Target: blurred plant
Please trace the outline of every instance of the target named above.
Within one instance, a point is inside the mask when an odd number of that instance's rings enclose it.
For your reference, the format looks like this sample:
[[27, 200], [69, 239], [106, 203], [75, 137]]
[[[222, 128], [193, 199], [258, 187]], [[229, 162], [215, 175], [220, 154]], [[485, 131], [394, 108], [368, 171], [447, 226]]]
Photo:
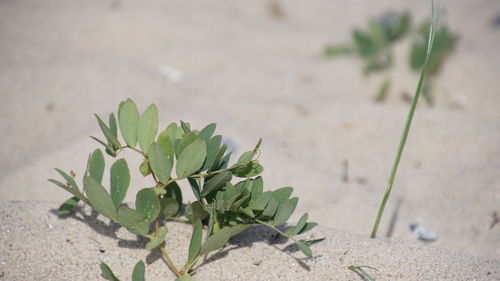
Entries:
[[[283, 236], [292, 240], [307, 257], [312, 257], [311, 244], [321, 240], [296, 240], [294, 236], [305, 233], [315, 227], [317, 223], [309, 222], [307, 213], [300, 218], [296, 226], [281, 231], [277, 227], [285, 224], [294, 211], [299, 199], [292, 196], [293, 187], [284, 187], [271, 191], [264, 192], [263, 179], [258, 175], [264, 170], [258, 160], [260, 140], [253, 150], [243, 153], [235, 164], [229, 166], [231, 153], [226, 153], [227, 146], [222, 143], [222, 136], [214, 135], [216, 124], [210, 124], [199, 131], [191, 129], [190, 124], [181, 121], [180, 125], [172, 123], [158, 135], [158, 114], [156, 106], [151, 104], [140, 117], [136, 104], [130, 99], [119, 104], [118, 121], [112, 113], [107, 124], [96, 115], [98, 123], [107, 141], [91, 137], [104, 146], [106, 153], [115, 158], [122, 150], [129, 149], [135, 151], [144, 158], [139, 170], [143, 176], [151, 176], [155, 186], [141, 189], [136, 195], [135, 209], [126, 206], [123, 202], [130, 184], [130, 173], [126, 159], [117, 159], [110, 168], [110, 192], [101, 184], [105, 168], [104, 154], [97, 148], [89, 157], [86, 170], [83, 177], [83, 192], [77, 184], [73, 174], [69, 175], [61, 170], [55, 169], [64, 178], [65, 183], [53, 179], [49, 181], [73, 194], [73, 197], [64, 202], [59, 209], [59, 214], [68, 214], [81, 201], [90, 206], [99, 213], [126, 228], [134, 234], [150, 240], [145, 246], [149, 251], [159, 248], [165, 261], [179, 280], [191, 280], [192, 268], [202, 256], [225, 246], [230, 239], [239, 233], [255, 225], [264, 225], [271, 228]], [[179, 269], [170, 258], [165, 243], [167, 228], [164, 222], [170, 220], [180, 220], [181, 214], [187, 218], [186, 222], [194, 225], [186, 264]], [[197, 200], [182, 208], [183, 194], [178, 182], [182, 180], [187, 180]], [[141, 260], [133, 270], [133, 281], [144, 280], [145, 266]], [[101, 267], [103, 277], [109, 280], [118, 280], [108, 266], [103, 263]], [[122, 145], [118, 137], [118, 127], [126, 144]], [[234, 177], [243, 179], [236, 183], [231, 182]], [[172, 176], [173, 169], [177, 177]]]
[[[427, 32], [430, 25], [430, 21], [426, 21], [416, 31], [412, 30], [410, 14], [406, 12], [388, 12], [374, 20], [370, 20], [368, 24], [368, 31], [363, 31], [355, 28], [352, 33], [353, 43], [349, 45], [341, 45], [327, 46], [324, 51], [325, 57], [332, 58], [342, 55], [355, 55], [360, 57], [364, 63], [363, 73], [367, 75], [389, 69], [392, 66], [393, 60], [392, 48], [395, 43], [409, 34], [413, 34], [413, 41], [411, 48], [409, 59], [411, 69], [416, 72], [420, 72], [424, 63], [425, 59], [427, 43]], [[443, 64], [447, 56], [453, 49], [457, 40], [457, 36], [449, 31], [446, 26], [442, 26], [436, 33], [433, 53], [430, 59], [428, 73], [429, 77], [435, 76]], [[380, 85], [374, 100], [378, 102], [384, 101], [388, 94], [391, 83], [390, 78], [386, 77]], [[431, 92], [431, 81], [428, 81], [423, 90], [423, 95], [428, 104], [433, 104]]]
[[352, 54], [360, 56], [363, 60], [365, 65], [363, 70], [365, 74], [369, 74], [375, 72], [388, 68], [392, 63], [392, 54], [391, 49], [392, 45], [406, 34], [410, 27], [411, 19], [409, 13], [403, 13], [389, 12], [374, 20], [370, 20], [368, 24], [368, 30], [355, 29], [352, 33], [353, 43], [347, 46], [327, 46], [325, 50], [325, 55], [331, 58], [339, 55], [348, 54]]
[[[457, 40], [457, 36], [449, 31], [448, 26], [442, 26], [435, 31], [433, 47], [432, 53], [430, 54], [427, 74], [429, 79], [427, 81], [423, 89], [423, 96], [429, 105], [434, 103], [431, 92], [432, 79], [442, 67], [446, 58], [454, 48]], [[428, 31], [432, 22], [428, 21], [420, 26], [411, 46], [410, 61], [411, 69], [417, 73], [420, 73], [425, 62], [428, 42]]]

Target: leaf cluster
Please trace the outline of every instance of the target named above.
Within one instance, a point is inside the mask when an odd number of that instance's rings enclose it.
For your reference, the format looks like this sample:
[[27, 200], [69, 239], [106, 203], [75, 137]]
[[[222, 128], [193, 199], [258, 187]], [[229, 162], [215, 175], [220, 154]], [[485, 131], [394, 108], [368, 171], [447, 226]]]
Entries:
[[[105, 159], [102, 151], [98, 148], [89, 155], [86, 171], [83, 175], [83, 190], [78, 186], [73, 175], [69, 175], [61, 170], [55, 169], [63, 178], [66, 183], [53, 179], [48, 180], [71, 193], [72, 197], [64, 202], [59, 209], [59, 214], [68, 214], [82, 201], [104, 216], [126, 228], [132, 233], [150, 239], [145, 248], [152, 250], [159, 248], [166, 262], [180, 280], [189, 280], [193, 267], [202, 256], [224, 247], [229, 240], [239, 233], [255, 225], [265, 225], [296, 242], [298, 247], [306, 256], [311, 257], [310, 241], [296, 241], [293, 236], [305, 233], [318, 224], [308, 221], [308, 215], [304, 213], [296, 226], [289, 228], [286, 232], [282, 232], [276, 227], [286, 224], [297, 206], [298, 198], [292, 197], [293, 187], [284, 187], [271, 191], [264, 191], [264, 181], [260, 175], [264, 169], [258, 160], [261, 141], [257, 143], [253, 150], [243, 153], [234, 164], [230, 165], [231, 152], [227, 151], [227, 146], [222, 141], [222, 136], [215, 134], [216, 124], [210, 124], [198, 131], [191, 128], [190, 124], [185, 122], [171, 123], [162, 131], [158, 132], [158, 113], [155, 105], [150, 105], [141, 115], [134, 101], [129, 99], [120, 103], [116, 120], [114, 113], [110, 114], [107, 124], [96, 114], [97, 121], [106, 140], [91, 137], [103, 145], [106, 153], [116, 159], [122, 150], [129, 149], [138, 153], [144, 158], [137, 170], [144, 176], [151, 176], [155, 186], [142, 188], [136, 195], [135, 209], [123, 204], [131, 181], [130, 170], [126, 160], [122, 158], [115, 160], [109, 169], [110, 176], [109, 189], [105, 188], [102, 181], [105, 170]], [[167, 220], [178, 220], [183, 216], [194, 226], [187, 261], [182, 269], [176, 267], [169, 256], [164, 242], [168, 232], [166, 226], [160, 227]], [[196, 199], [184, 208], [183, 193], [178, 183], [181, 179], [187, 181]], [[118, 280], [104, 263], [101, 269], [105, 278], [109, 280]], [[144, 272], [144, 263], [136, 265], [138, 272]], [[134, 268], [134, 276], [139, 275]], [[120, 140], [119, 131], [124, 142]]]
[[[428, 41], [428, 33], [431, 23], [428, 19], [416, 28], [412, 27], [411, 16], [406, 12], [388, 12], [375, 19], [369, 20], [367, 29], [363, 29], [355, 28], [352, 32], [352, 43], [345, 45], [337, 45], [327, 46], [324, 51], [326, 57], [331, 58], [346, 54], [355, 55], [359, 57], [363, 60], [364, 64], [363, 72], [367, 75], [385, 70], [391, 67], [393, 63], [393, 53], [392, 51], [394, 44], [408, 35], [411, 35], [411, 41], [408, 61], [411, 70], [419, 73], [424, 65]], [[435, 37], [433, 45], [433, 51], [429, 59], [428, 74], [430, 78], [436, 75], [444, 63], [447, 57], [453, 50], [456, 44], [458, 36], [452, 33], [446, 25], [442, 25], [435, 33]], [[384, 101], [387, 96], [391, 83], [390, 78], [384, 78], [379, 87], [375, 99], [377, 101]], [[423, 94], [428, 104], [433, 105], [433, 100], [431, 93], [431, 82], [429, 81], [424, 88]]]

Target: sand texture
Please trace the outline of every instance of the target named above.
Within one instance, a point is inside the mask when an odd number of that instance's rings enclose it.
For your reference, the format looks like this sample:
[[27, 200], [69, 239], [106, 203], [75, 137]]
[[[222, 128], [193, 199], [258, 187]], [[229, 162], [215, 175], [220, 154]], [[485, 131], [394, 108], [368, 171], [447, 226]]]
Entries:
[[[292, 222], [305, 212], [322, 226], [313, 234], [329, 238], [313, 248], [319, 257], [305, 262], [311, 270], [304, 270], [294, 258], [280, 251], [285, 244], [266, 245], [270, 233], [259, 229], [255, 243], [248, 242], [255, 233], [240, 236], [235, 242], [244, 246], [227, 252], [227, 256], [200, 267], [197, 280], [260, 280], [361, 280], [345, 267], [352, 264], [374, 266], [379, 271], [370, 271], [377, 280], [499, 280], [500, 237], [500, 98], [498, 74], [500, 70], [500, 27], [493, 25], [500, 12], [499, 0], [445, 1], [441, 20], [459, 35], [458, 45], [435, 80], [435, 106], [420, 102], [378, 236], [395, 238], [367, 240], [385, 188], [409, 106], [401, 97], [402, 92], [413, 93], [419, 77], [407, 65], [408, 41], [395, 45], [395, 67], [388, 73], [366, 77], [361, 74], [362, 63], [355, 58], [324, 59], [321, 55], [326, 44], [349, 42], [353, 27], [365, 27], [368, 19], [389, 10], [409, 10], [417, 23], [430, 14], [430, 1], [358, 1], [344, 0], [278, 1], [90, 0], [0, 1], [0, 143], [1, 269], [5, 274], [0, 280], [99, 280], [98, 261], [108, 261], [126, 281], [134, 263], [148, 253], [130, 249], [138, 245], [110, 238], [107, 230], [93, 219], [86, 223], [73, 218], [59, 219], [50, 211], [71, 196], [46, 180], [59, 177], [53, 168], [75, 171], [80, 182], [89, 153], [100, 146], [88, 137], [101, 135], [93, 114], [104, 116], [116, 111], [120, 101], [133, 97], [141, 111], [154, 102], [159, 108], [161, 129], [172, 121], [186, 120], [196, 129], [214, 121], [238, 157], [263, 137], [260, 159], [266, 189], [293, 186], [300, 201]], [[132, 183], [126, 201], [132, 202], [136, 191], [153, 183], [135, 172], [141, 160], [133, 153], [124, 153], [132, 172]], [[386, 75], [393, 78], [393, 88], [386, 103], [372, 102], [377, 87]], [[436, 234], [439, 239], [430, 243], [419, 242], [408, 227], [417, 222]], [[151, 281], [169, 274], [161, 261], [154, 262], [148, 272]], [[180, 226], [181, 236], [169, 236], [173, 245], [186, 248], [187, 228]], [[121, 229], [118, 237], [134, 238]], [[115, 160], [106, 157], [107, 168]], [[185, 249], [175, 258], [182, 261]]]
[[[378, 270], [365, 269], [377, 280], [498, 280], [500, 276], [500, 262], [452, 252], [396, 239], [372, 239], [322, 227], [311, 232], [306, 236], [326, 237], [325, 241], [313, 246], [314, 258], [306, 259], [285, 241], [273, 238], [273, 230], [259, 227], [247, 231], [234, 238], [226, 248], [209, 256], [196, 267], [196, 280], [362, 280], [354, 273], [346, 268], [350, 265], [370, 265]], [[99, 280], [100, 273], [99, 264], [105, 262], [124, 280], [129, 280], [133, 266], [140, 259], [149, 264], [147, 272], [147, 280], [173, 280], [173, 275], [168, 270], [157, 251], [150, 253], [143, 249], [146, 241], [139, 241], [124, 229], [108, 225], [108, 219], [93, 216], [89, 208], [82, 208], [73, 216], [61, 218], [52, 213], [57, 204], [45, 202], [5, 202], [0, 205], [2, 221], [0, 232], [0, 250], [2, 254], [0, 262], [0, 272], [5, 280]], [[166, 244], [172, 255], [172, 259], [179, 264], [185, 260], [190, 236], [190, 226], [179, 223], [168, 223], [170, 232]]]

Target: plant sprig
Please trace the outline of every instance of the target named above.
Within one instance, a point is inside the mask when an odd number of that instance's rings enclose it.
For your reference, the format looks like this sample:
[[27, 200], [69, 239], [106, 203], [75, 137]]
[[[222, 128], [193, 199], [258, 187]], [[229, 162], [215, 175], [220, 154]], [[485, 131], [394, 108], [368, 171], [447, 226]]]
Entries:
[[[141, 115], [136, 105], [130, 98], [120, 103], [117, 117], [111, 113], [106, 124], [97, 114], [96, 117], [106, 141], [91, 137], [104, 146], [106, 153], [116, 159], [122, 151], [129, 149], [138, 153], [144, 158], [138, 170], [144, 176], [150, 176], [155, 186], [141, 189], [136, 195], [135, 208], [126, 207], [123, 203], [131, 181], [131, 174], [126, 160], [122, 158], [114, 161], [110, 168], [110, 184], [109, 193], [102, 183], [105, 166], [105, 159], [101, 150], [97, 149], [89, 155], [86, 170], [83, 177], [83, 192], [78, 186], [73, 176], [57, 169], [58, 173], [63, 177], [66, 183], [52, 179], [48, 180], [69, 192], [74, 196], [64, 202], [59, 209], [59, 214], [67, 214], [82, 201], [104, 216], [126, 228], [132, 233], [150, 239], [145, 248], [149, 250], [159, 249], [166, 263], [179, 280], [190, 280], [193, 268], [202, 256], [225, 246], [230, 239], [245, 230], [256, 225], [266, 225], [296, 243], [299, 249], [308, 257], [313, 256], [309, 245], [316, 241], [300, 241], [293, 238], [314, 228], [318, 224], [308, 221], [308, 215], [304, 214], [296, 225], [283, 232], [276, 227], [286, 224], [297, 206], [298, 198], [292, 197], [293, 187], [284, 187], [271, 191], [264, 191], [264, 182], [260, 175], [264, 169], [257, 159], [259, 154], [261, 139], [252, 150], [243, 153], [235, 163], [229, 166], [230, 154], [220, 135], [215, 135], [216, 124], [210, 124], [199, 131], [191, 129], [191, 124], [182, 121], [178, 124], [172, 123], [158, 133], [158, 114], [156, 105], [150, 105]], [[182, 220], [180, 216], [186, 216], [186, 222], [193, 224], [193, 228], [187, 261], [183, 267], [176, 266], [170, 257], [165, 241], [167, 229], [160, 226], [162, 221], [173, 220]], [[196, 199], [183, 208], [183, 193], [177, 182], [187, 180]], [[134, 270], [135, 280], [144, 280], [144, 264], [140, 261]], [[118, 280], [107, 265], [103, 263], [101, 267], [103, 277], [109, 280]], [[120, 132], [125, 144], [120, 141], [118, 132]]]

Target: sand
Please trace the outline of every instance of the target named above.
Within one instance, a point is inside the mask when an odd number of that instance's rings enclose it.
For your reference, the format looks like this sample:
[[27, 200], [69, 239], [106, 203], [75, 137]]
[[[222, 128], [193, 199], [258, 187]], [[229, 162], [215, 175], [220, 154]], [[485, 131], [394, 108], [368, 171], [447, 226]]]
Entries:
[[[308, 274], [315, 274], [315, 280], [347, 280], [357, 277], [344, 268], [352, 263], [375, 266], [377, 280], [461, 280], [496, 280], [484, 275], [489, 271], [498, 276], [500, 253], [500, 224], [494, 224], [494, 213], [500, 214], [500, 119], [498, 86], [500, 30], [491, 25], [500, 5], [492, 0], [446, 2], [443, 18], [461, 37], [456, 50], [450, 57], [436, 84], [436, 106], [420, 104], [379, 235], [385, 237], [391, 216], [398, 211], [392, 240], [367, 240], [383, 193], [408, 109], [398, 94], [414, 89], [418, 79], [406, 66], [407, 43], [396, 46], [398, 64], [390, 74], [394, 79], [394, 90], [384, 104], [373, 103], [372, 97], [382, 76], [364, 77], [360, 74], [361, 63], [355, 59], [323, 60], [320, 53], [327, 43], [342, 43], [349, 39], [351, 28], [365, 25], [367, 18], [391, 9], [410, 9], [419, 22], [429, 13], [429, 1], [406, 3], [398, 1], [280, 1], [286, 17], [278, 19], [270, 13], [270, 1], [214, 1], [207, 3], [184, 1], [24, 1], [0, 1], [0, 136], [0, 191], [1, 221], [34, 217], [25, 224], [10, 221], [10, 231], [15, 233], [29, 231], [33, 236], [16, 236], [16, 243], [25, 244], [45, 241], [33, 250], [22, 252], [7, 250], [7, 264], [19, 261], [20, 270], [4, 269], [6, 280], [39, 280], [41, 269], [58, 274], [46, 280], [68, 280], [69, 276], [95, 274], [86, 279], [98, 279], [97, 260], [109, 259], [125, 279], [136, 260], [145, 257], [145, 252], [130, 255], [117, 248], [98, 256], [84, 247], [67, 248], [68, 255], [50, 261], [63, 244], [62, 231], [51, 234], [42, 230], [43, 224], [58, 225], [69, 235], [80, 235], [85, 226], [71, 219], [61, 220], [48, 211], [70, 196], [45, 180], [56, 175], [54, 167], [75, 171], [80, 178], [89, 152], [98, 147], [88, 136], [101, 136], [92, 113], [104, 116], [116, 110], [119, 102], [131, 96], [142, 110], [151, 103], [158, 104], [162, 126], [179, 119], [190, 121], [197, 128], [211, 122], [218, 123], [218, 133], [228, 136], [238, 154], [250, 149], [262, 137], [262, 161], [266, 188], [292, 185], [301, 200], [293, 222], [305, 211], [323, 227], [318, 230], [329, 238], [314, 248], [322, 253], [311, 272], [301, 271], [294, 260], [264, 242], [255, 242], [256, 248], [234, 250], [235, 259], [225, 258], [199, 269], [200, 281], [210, 277], [212, 268], [232, 267], [224, 272], [226, 280], [236, 280], [238, 274], [265, 271], [270, 280], [304, 280]], [[429, 243], [419, 242], [408, 228], [412, 222], [418, 222], [437, 234], [439, 240]], [[248, 252], [250, 258], [264, 251], [277, 258], [257, 266], [243, 260], [241, 273], [230, 264]], [[85, 236], [78, 236], [84, 245], [102, 237], [87, 228]], [[134, 176], [132, 191], [151, 184], [145, 178]], [[1, 248], [12, 242], [2, 225]], [[286, 267], [281, 278], [265, 268]], [[140, 159], [125, 153], [131, 167], [137, 167]], [[352, 255], [343, 262], [338, 261], [347, 249]], [[11, 206], [32, 206], [21, 213]], [[348, 165], [348, 181], [344, 180], [346, 161]], [[252, 274], [256, 281], [268, 278]], [[439, 267], [446, 259], [449, 269]], [[128, 201], [133, 200], [134, 192], [129, 192]], [[40, 229], [28, 230], [31, 223]], [[177, 241], [186, 248], [187, 241]], [[82, 259], [75, 257], [81, 251]]]

